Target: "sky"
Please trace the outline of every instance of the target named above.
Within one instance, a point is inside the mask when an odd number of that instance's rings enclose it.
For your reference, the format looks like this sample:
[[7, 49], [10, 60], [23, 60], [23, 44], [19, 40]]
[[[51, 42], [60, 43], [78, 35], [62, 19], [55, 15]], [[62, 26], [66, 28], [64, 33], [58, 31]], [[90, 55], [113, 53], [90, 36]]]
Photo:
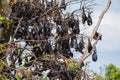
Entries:
[[[105, 68], [104, 67], [111, 63], [116, 65], [116, 66], [120, 68], [120, 61], [119, 63], [120, 59], [120, 23], [119, 25], [120, 21], [120, 7], [119, 2], [120, 4], [120, 0], [112, 0], [112, 2], [111, 6], [109, 10], [105, 15], [106, 16], [104, 16], [98, 31], [103, 35], [102, 37], [102, 41], [100, 41], [97, 45], [98, 60], [97, 62], [93, 62], [92, 63], [91, 58], [87, 59], [87, 61], [91, 61], [90, 66], [90, 68], [97, 72], [101, 71], [100, 70], [100, 66], [101, 67]], [[93, 17], [96, 20], [94, 20], [95, 22], [98, 18], [101, 12], [106, 6], [108, 0], [95, 0], [99, 6], [96, 6], [94, 10]]]

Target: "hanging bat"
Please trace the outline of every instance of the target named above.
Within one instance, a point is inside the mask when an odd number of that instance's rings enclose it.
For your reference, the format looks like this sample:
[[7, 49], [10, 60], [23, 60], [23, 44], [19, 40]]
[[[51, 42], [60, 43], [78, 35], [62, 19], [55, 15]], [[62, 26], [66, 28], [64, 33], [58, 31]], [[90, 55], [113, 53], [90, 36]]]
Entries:
[[[97, 40], [102, 40], [102, 35], [100, 33], [96, 32], [93, 38], [93, 39]], [[98, 39], [98, 38], [99, 38], [100, 39]]]
[[66, 5], [65, 0], [62, 0], [60, 7], [62, 9], [66, 10]]
[[87, 23], [90, 27], [92, 24], [92, 19], [90, 13], [91, 15], [90, 11], [88, 14]]
[[88, 53], [90, 53], [93, 48], [91, 43], [89, 38], [88, 41]]
[[97, 51], [95, 46], [94, 53], [92, 55], [92, 59], [95, 63], [96, 62], [98, 57], [97, 56]]
[[84, 6], [82, 8], [83, 12], [82, 10], [82, 22], [84, 25], [87, 20], [87, 17], [85, 13]]
[[82, 51], [84, 48], [84, 44], [85, 44], [83, 40], [83, 36], [82, 35], [81, 40], [79, 44], [79, 50], [83, 55], [83, 51]]

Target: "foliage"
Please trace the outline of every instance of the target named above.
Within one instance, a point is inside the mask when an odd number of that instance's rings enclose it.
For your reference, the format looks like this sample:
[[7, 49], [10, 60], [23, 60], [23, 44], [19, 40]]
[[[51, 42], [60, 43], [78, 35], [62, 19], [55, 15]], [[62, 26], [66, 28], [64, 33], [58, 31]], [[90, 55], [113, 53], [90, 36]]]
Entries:
[[4, 24], [5, 22], [7, 24], [6, 27], [9, 27], [11, 23], [11, 22], [7, 17], [3, 16], [0, 15], [0, 25]]
[[10, 37], [12, 28], [11, 29], [12, 23], [12, 21], [5, 16], [1, 16], [0, 14], [0, 43], [4, 41], [4, 42], [8, 42]]
[[71, 71], [74, 71], [79, 70], [79, 65], [77, 63], [72, 60], [70, 60], [66, 59], [65, 62], [67, 65], [67, 69]]
[[109, 80], [120, 80], [120, 69], [118, 68], [113, 64], [109, 64], [106, 68], [106, 73], [105, 71], [106, 79]]

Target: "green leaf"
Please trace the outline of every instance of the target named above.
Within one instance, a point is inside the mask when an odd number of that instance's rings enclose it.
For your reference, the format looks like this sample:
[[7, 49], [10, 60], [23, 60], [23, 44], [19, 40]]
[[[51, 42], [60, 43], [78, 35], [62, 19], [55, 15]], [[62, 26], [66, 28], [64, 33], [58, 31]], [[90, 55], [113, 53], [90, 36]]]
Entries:
[[5, 44], [0, 44], [0, 54], [3, 50], [7, 49], [6, 48]]
[[6, 23], [7, 25], [7, 29], [9, 29], [9, 28], [12, 23], [12, 21], [10, 21], [7, 17], [3, 16], [0, 16], [0, 24]]
[[109, 80], [120, 80], [120, 72], [119, 68], [118, 68], [113, 64], [111, 64], [107, 66], [106, 69], [105, 76], [106, 74], [106, 79]]
[[79, 65], [75, 62], [71, 60], [67, 60], [65, 61], [67, 65], [67, 69], [73, 71], [75, 71], [79, 69]]

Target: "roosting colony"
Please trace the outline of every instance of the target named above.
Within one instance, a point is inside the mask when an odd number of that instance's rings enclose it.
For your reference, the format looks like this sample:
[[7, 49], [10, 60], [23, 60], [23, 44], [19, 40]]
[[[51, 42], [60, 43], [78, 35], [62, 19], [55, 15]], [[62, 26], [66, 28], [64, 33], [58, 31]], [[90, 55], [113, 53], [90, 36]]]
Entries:
[[[5, 56], [3, 59], [2, 57], [2, 59], [7, 61], [6, 65], [3, 66], [3, 70], [0, 73], [12, 79], [15, 79], [17, 75], [18, 76], [23, 79], [36, 77], [40, 77], [42, 76], [44, 71], [49, 70], [47, 77], [52, 80], [56, 79], [65, 80], [80, 80], [82, 75], [81, 70], [81, 69], [83, 65], [81, 67], [77, 65], [78, 64], [74, 62], [70, 62], [70, 60], [73, 56], [73, 51], [72, 53], [71, 48], [73, 48], [82, 55], [84, 54], [85, 43], [88, 42], [88, 51], [86, 52], [90, 53], [93, 52], [92, 59], [93, 61], [97, 61], [97, 52], [95, 47], [93, 50], [93, 46], [90, 40], [90, 38], [83, 34], [81, 34], [81, 29], [80, 25], [82, 25], [91, 26], [93, 22], [92, 23], [92, 19], [91, 15], [92, 11], [89, 10], [90, 6], [86, 7], [88, 6], [82, 4], [83, 2], [84, 4], [85, 0], [80, 0], [81, 6], [80, 4], [80, 9], [77, 10], [70, 13], [66, 15], [65, 12], [68, 5], [70, 5], [69, 2], [65, 2], [65, 0], [60, 1], [54, 0], [49, 1], [45, 0], [36, 0], [32, 2], [23, 2], [21, 1], [11, 5], [10, 10], [9, 18], [11, 25], [10, 23], [8, 27], [8, 24], [4, 22], [0, 24], [0, 28], [4, 31], [2, 34], [1, 40], [1, 44], [9, 41], [9, 44], [9, 45], [4, 46], [4, 51], [1, 51], [0, 55]], [[96, 33], [94, 36], [94, 40], [101, 40], [101, 38], [100, 33]], [[77, 19], [75, 14], [78, 10], [80, 15]], [[74, 63], [71, 65], [76, 65], [72, 67], [71, 67], [70, 63]], [[74, 69], [72, 68], [76, 67], [79, 69]], [[9, 40], [11, 38], [10, 42]], [[10, 75], [7, 74], [10, 73]]]

